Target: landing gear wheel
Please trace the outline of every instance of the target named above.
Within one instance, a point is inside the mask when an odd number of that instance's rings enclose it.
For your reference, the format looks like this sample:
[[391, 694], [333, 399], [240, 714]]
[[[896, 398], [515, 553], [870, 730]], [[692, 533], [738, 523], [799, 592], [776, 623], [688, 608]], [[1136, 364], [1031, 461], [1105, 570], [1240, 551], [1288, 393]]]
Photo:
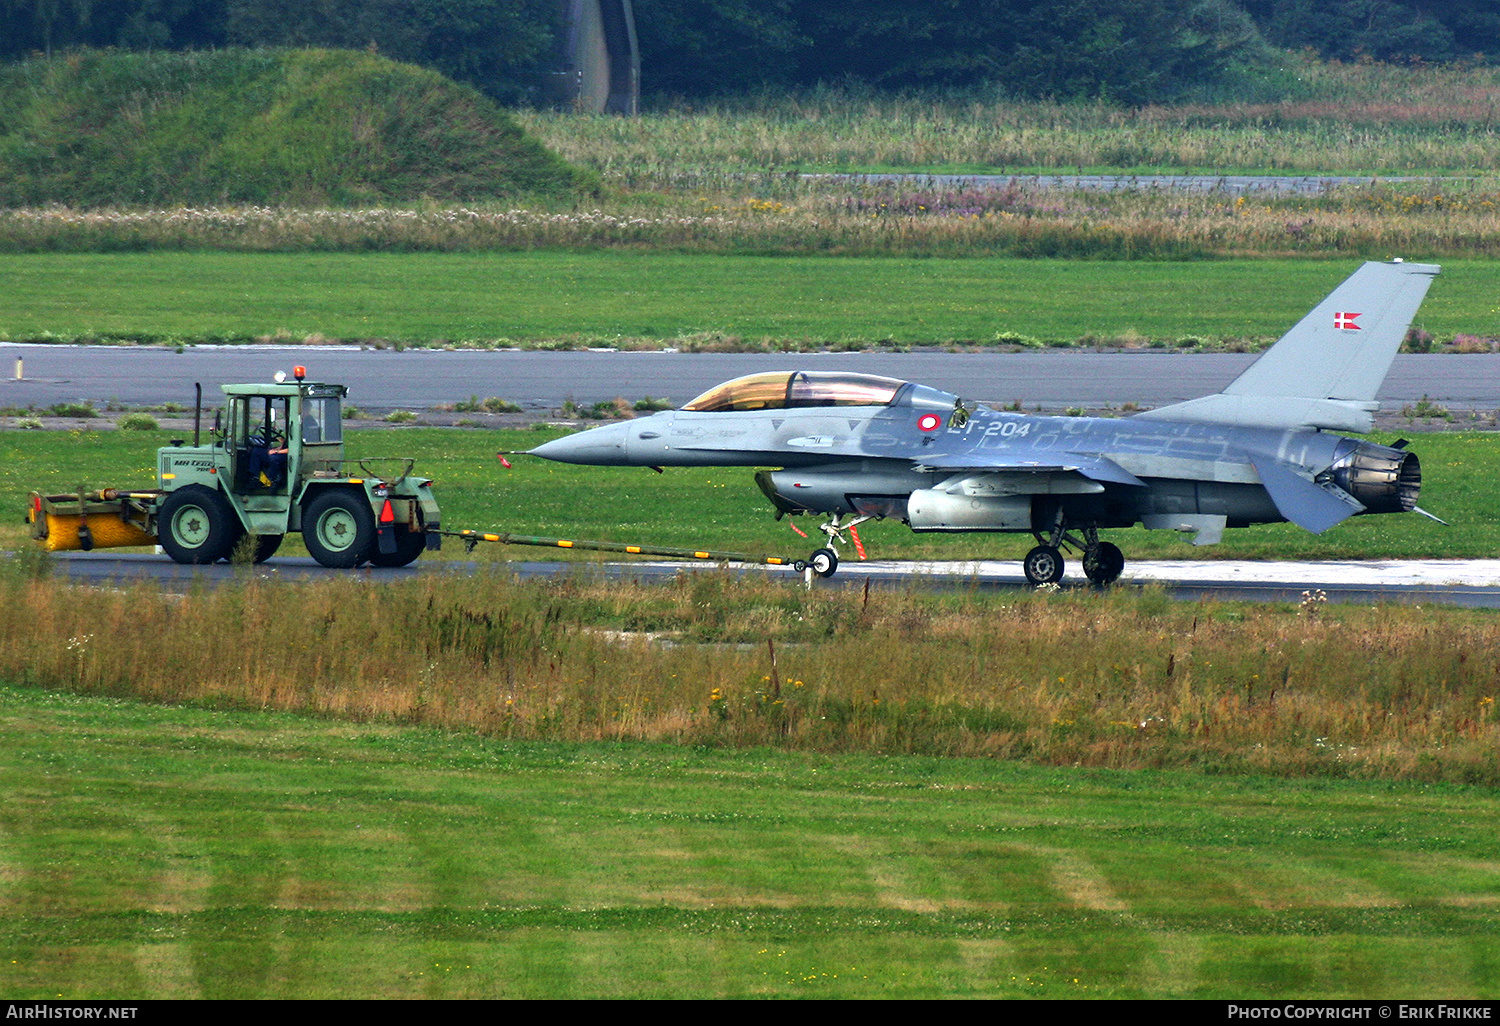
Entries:
[[1084, 573], [1091, 582], [1097, 585], [1107, 585], [1114, 582], [1122, 573], [1125, 561], [1121, 550], [1111, 543], [1101, 542], [1096, 548], [1085, 553], [1083, 560]]
[[808, 564], [820, 577], [831, 577], [837, 569], [839, 561], [836, 552], [830, 548], [821, 548], [816, 550], [809, 556]]
[[158, 523], [159, 542], [170, 557], [180, 564], [206, 565], [228, 557], [240, 525], [234, 513], [220, 495], [202, 486], [192, 485], [177, 489], [163, 501]]
[[310, 502], [303, 515], [303, 540], [309, 552], [317, 562], [326, 567], [348, 569], [356, 567], [369, 560], [376, 537], [375, 517], [364, 495], [338, 490], [324, 492]]
[[371, 549], [370, 562], [377, 567], [389, 568], [402, 567], [412, 563], [426, 548], [426, 537], [424, 533], [411, 531], [404, 526], [395, 526], [396, 551], [389, 554], [380, 553], [378, 545]]
[[1028, 581], [1033, 585], [1054, 584], [1062, 580], [1064, 572], [1064, 559], [1058, 548], [1048, 545], [1038, 545], [1029, 551], [1023, 562], [1023, 570]]

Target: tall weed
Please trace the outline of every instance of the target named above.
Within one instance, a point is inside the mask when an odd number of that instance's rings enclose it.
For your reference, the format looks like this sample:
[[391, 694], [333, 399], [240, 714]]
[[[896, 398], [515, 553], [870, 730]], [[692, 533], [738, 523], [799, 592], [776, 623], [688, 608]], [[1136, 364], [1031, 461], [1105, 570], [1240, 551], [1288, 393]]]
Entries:
[[31, 685], [160, 701], [290, 710], [348, 718], [429, 724], [517, 738], [669, 741], [693, 745], [772, 746], [818, 751], [961, 755], [1112, 767], [1197, 767], [1212, 771], [1500, 782], [1500, 735], [1494, 706], [1500, 675], [1500, 625], [1488, 614], [1449, 610], [1265, 607], [1163, 603], [1157, 593], [964, 595], [816, 590], [724, 573], [702, 573], [657, 588], [579, 576], [550, 583], [440, 575], [385, 586], [353, 575], [311, 584], [271, 585], [255, 581], [175, 597], [146, 586], [104, 593], [22, 573], [0, 577], [0, 677]]

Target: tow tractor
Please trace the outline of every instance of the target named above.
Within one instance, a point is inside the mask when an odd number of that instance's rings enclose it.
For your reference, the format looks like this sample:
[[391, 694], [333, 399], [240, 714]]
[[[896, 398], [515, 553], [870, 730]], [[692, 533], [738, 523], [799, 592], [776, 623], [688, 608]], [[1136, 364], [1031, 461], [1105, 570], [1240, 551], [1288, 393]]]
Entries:
[[305, 369], [297, 366], [291, 383], [279, 372], [275, 384], [224, 384], [225, 407], [216, 413], [209, 443], [201, 441], [202, 387], [198, 385], [192, 446], [179, 439], [158, 450], [156, 489], [112, 489], [61, 495], [32, 494], [28, 516], [34, 538], [51, 551], [159, 544], [179, 564], [208, 564], [231, 557], [240, 545], [257, 564], [274, 555], [287, 533], [301, 533], [308, 552], [326, 567], [351, 568], [368, 563], [384, 567], [406, 566], [424, 551], [441, 547], [440, 511], [428, 479], [412, 475], [415, 460], [406, 458], [346, 459], [342, 434], [342, 401], [348, 393], [345, 385], [305, 381]]

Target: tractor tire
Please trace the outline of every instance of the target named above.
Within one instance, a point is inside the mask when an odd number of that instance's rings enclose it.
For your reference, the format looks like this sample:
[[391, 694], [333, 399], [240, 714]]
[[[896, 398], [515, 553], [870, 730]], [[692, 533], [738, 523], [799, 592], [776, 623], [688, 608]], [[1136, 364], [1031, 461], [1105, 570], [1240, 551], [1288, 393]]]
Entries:
[[200, 485], [189, 485], [174, 491], [163, 501], [158, 519], [158, 541], [169, 556], [179, 564], [200, 565], [211, 564], [228, 557], [240, 530], [237, 516], [220, 494]]
[[278, 551], [285, 535], [261, 535], [257, 537], [255, 553], [253, 560], [255, 564], [263, 563]]
[[426, 547], [426, 533], [410, 531], [403, 525], [392, 527], [395, 531], [396, 549], [394, 553], [384, 554], [379, 551], [378, 545], [372, 548], [369, 559], [374, 566], [386, 568], [404, 567], [417, 559]]
[[365, 497], [360, 493], [339, 489], [324, 491], [310, 502], [303, 513], [302, 524], [303, 541], [309, 552], [318, 563], [326, 567], [350, 570], [369, 560], [376, 541], [375, 517]]

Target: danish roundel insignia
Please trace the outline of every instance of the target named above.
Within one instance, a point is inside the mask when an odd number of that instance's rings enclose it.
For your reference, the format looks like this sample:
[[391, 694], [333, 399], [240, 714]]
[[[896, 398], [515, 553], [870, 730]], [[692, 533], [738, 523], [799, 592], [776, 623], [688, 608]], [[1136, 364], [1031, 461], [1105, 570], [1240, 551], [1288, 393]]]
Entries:
[[929, 432], [936, 431], [942, 424], [942, 418], [938, 415], [929, 413], [921, 416], [917, 422], [918, 428], [924, 432]]

